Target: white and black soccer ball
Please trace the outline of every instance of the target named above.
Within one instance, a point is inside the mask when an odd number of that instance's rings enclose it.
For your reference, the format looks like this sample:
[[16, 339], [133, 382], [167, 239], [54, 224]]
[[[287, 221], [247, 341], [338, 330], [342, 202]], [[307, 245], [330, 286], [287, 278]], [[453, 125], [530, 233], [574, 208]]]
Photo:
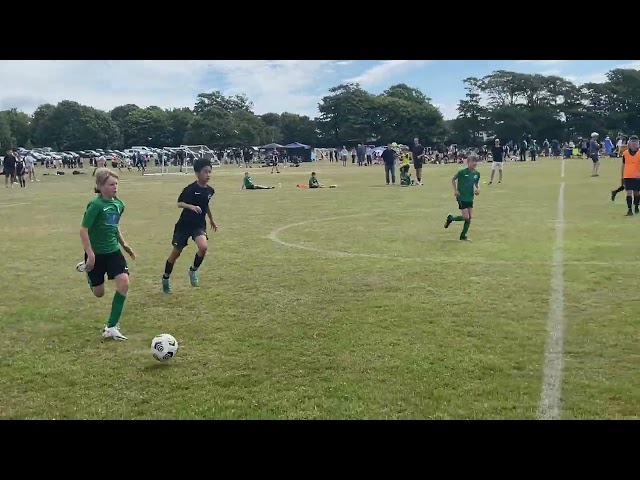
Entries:
[[156, 336], [152, 341], [151, 347], [152, 349], [152, 354], [155, 359], [161, 362], [167, 362], [171, 360], [176, 356], [178, 348], [178, 343], [172, 335], [166, 333]]

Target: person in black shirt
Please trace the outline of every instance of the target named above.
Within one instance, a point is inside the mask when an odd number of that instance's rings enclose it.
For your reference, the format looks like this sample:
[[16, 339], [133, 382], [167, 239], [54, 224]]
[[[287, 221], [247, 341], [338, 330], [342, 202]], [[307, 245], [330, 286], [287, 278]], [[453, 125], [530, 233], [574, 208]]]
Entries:
[[253, 153], [251, 149], [249, 148], [245, 148], [243, 152], [243, 156], [244, 160], [245, 168], [252, 168], [251, 163], [252, 163]]
[[275, 148], [272, 153], [272, 167], [271, 174], [273, 174], [274, 168], [279, 175], [280, 172], [278, 168], [279, 158], [279, 154], [278, 152]]
[[208, 248], [208, 241], [206, 221], [206, 217], [209, 218], [211, 230], [217, 231], [217, 226], [213, 219], [209, 204], [215, 192], [213, 188], [208, 185], [212, 170], [210, 159], [196, 159], [193, 166], [196, 177], [196, 181], [185, 187], [178, 198], [177, 206], [183, 210], [175, 226], [172, 241], [173, 249], [165, 264], [165, 270], [162, 280], [163, 293], [171, 293], [170, 278], [175, 262], [180, 256], [182, 251], [187, 245], [189, 237], [193, 239], [198, 249], [193, 263], [188, 272], [191, 286], [198, 286], [197, 270], [202, 263]]
[[21, 187], [26, 187], [26, 180], [24, 177], [26, 173], [26, 169], [24, 160], [20, 157], [19, 156], [16, 160], [15, 171], [15, 178], [18, 180]]
[[391, 175], [391, 181], [394, 186], [395, 184], [395, 160], [397, 155], [390, 144], [386, 148], [382, 153], [382, 158], [385, 166], [385, 170], [386, 184], [389, 185], [390, 183], [390, 173]]
[[414, 166], [416, 172], [417, 185], [423, 185], [422, 178], [422, 170], [424, 161], [425, 151], [424, 146], [421, 145], [417, 136], [414, 140], [414, 144], [411, 148], [413, 158]]
[[7, 188], [11, 187], [12, 189], [15, 180], [16, 158], [13, 153], [13, 152], [9, 150], [4, 158], [3, 163], [3, 173], [5, 177], [5, 184]]
[[493, 159], [491, 176], [488, 185], [491, 185], [493, 182], [495, 171], [498, 170], [499, 172], [499, 176], [498, 183], [501, 184], [503, 176], [504, 150], [500, 143], [500, 139], [495, 139], [494, 145], [492, 148], [492, 153]]

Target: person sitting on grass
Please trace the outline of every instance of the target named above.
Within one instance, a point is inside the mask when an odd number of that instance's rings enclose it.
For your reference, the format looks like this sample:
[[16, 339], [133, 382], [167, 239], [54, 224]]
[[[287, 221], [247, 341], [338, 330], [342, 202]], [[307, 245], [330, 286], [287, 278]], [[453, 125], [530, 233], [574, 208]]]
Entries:
[[410, 153], [406, 152], [401, 156], [400, 171], [400, 185], [404, 187], [409, 186], [413, 184], [410, 173], [411, 158]]
[[254, 185], [252, 178], [249, 174], [249, 172], [245, 172], [243, 183], [241, 189], [253, 190], [260, 189], [273, 189], [276, 188], [272, 186]]
[[[312, 189], [319, 188], [327, 188], [327, 186], [319, 183], [315, 172], [312, 172], [308, 184], [309, 185], [301, 184], [296, 185], [300, 188], [308, 188]], [[337, 188], [337, 185], [329, 185], [328, 188]]]
[[411, 175], [409, 170], [409, 166], [405, 167], [401, 167], [400, 172], [400, 186], [403, 187], [408, 187], [414, 185], [414, 181], [412, 180]]
[[308, 184], [310, 189], [311, 188], [323, 188], [326, 187], [322, 184], [320, 184], [316, 176], [316, 172], [312, 172]]

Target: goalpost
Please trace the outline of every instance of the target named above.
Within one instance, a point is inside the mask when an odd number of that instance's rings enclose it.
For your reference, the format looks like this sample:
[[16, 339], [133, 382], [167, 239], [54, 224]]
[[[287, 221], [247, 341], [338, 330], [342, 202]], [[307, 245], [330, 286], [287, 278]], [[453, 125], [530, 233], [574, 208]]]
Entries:
[[[192, 164], [189, 164], [189, 160], [185, 158], [184, 165], [173, 165], [173, 158], [169, 158], [163, 155], [162, 163], [159, 167], [160, 171], [155, 173], [144, 173], [145, 176], [179, 175], [192, 174], [193, 172], [193, 168]], [[210, 155], [214, 152], [208, 151], [210, 152], [201, 152], [206, 153], [212, 152], [208, 155], [202, 155], [206, 157], [211, 156], [210, 160], [213, 167], [221, 167], [221, 163], [215, 155]], [[192, 153], [193, 153], [188, 147], [186, 148]]]
[[176, 175], [184, 175], [193, 172], [193, 167], [185, 165], [181, 167], [179, 166], [173, 166], [171, 160], [163, 159], [161, 164], [159, 167], [159, 171], [154, 173], [144, 173], [144, 176], [153, 176]]

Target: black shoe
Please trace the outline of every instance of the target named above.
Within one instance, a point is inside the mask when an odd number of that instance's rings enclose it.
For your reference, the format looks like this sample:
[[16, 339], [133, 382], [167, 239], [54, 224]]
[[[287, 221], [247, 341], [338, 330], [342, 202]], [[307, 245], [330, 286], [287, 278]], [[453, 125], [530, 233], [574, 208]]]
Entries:
[[627, 214], [625, 215], [628, 216], [632, 216], [634, 215], [632, 211], [633, 210], [628, 210]]
[[616, 191], [612, 191], [611, 194], [611, 201], [615, 201], [615, 200], [617, 193]]
[[460, 240], [463, 241], [470, 241], [470, 239], [469, 238], [465, 236], [463, 238], [461, 235]]
[[453, 216], [449, 214], [446, 219], [444, 226], [445, 229], [447, 229], [453, 221]]
[[640, 208], [639, 206], [635, 206], [634, 212], [637, 214], [640, 213]]

